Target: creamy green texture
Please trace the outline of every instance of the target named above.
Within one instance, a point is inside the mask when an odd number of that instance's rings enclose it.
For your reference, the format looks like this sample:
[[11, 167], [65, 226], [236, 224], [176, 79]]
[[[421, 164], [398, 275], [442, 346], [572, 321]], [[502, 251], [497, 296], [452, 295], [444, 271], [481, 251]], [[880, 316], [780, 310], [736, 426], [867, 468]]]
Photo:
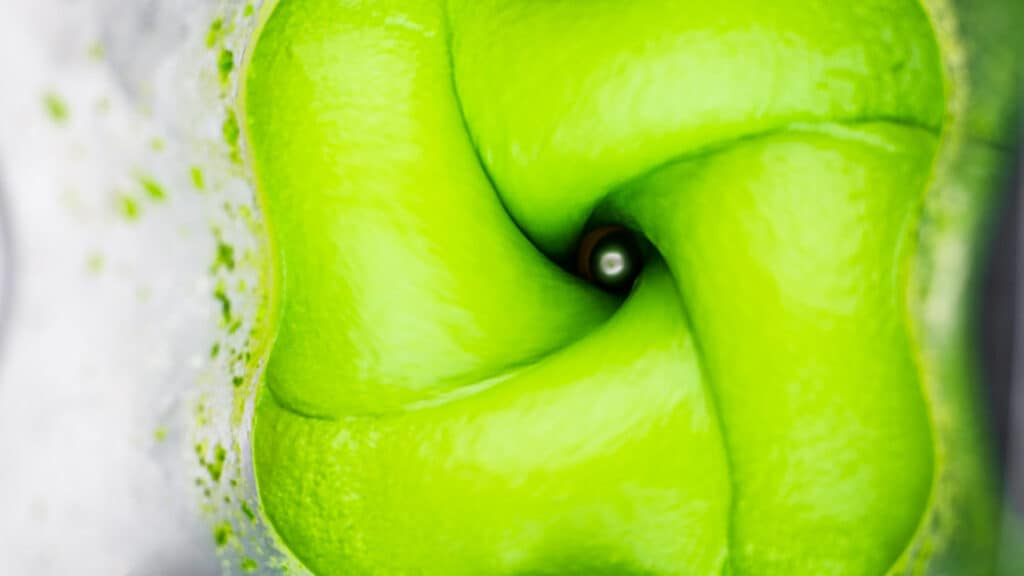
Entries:
[[[919, 260], [922, 214], [940, 154], [948, 109], [946, 69], [931, 20], [917, 1], [725, 0], [711, 4], [663, 0], [533, 3], [520, 0], [338, 2], [281, 0], [266, 16], [245, 69], [243, 129], [274, 252], [276, 331], [255, 416], [253, 453], [262, 506], [287, 547], [316, 574], [880, 574], [947, 556], [951, 566], [981, 565], [990, 517], [982, 510], [973, 529], [938, 538], [931, 519], [966, 502], [985, 503], [991, 494], [985, 459], [947, 440], [976, 425], [971, 407], [937, 393], [931, 379], [943, 374], [922, 340], [912, 273]], [[644, 236], [654, 249], [635, 289], [624, 301], [596, 289], [552, 263], [569, 257], [581, 234], [594, 223], [623, 223]]]

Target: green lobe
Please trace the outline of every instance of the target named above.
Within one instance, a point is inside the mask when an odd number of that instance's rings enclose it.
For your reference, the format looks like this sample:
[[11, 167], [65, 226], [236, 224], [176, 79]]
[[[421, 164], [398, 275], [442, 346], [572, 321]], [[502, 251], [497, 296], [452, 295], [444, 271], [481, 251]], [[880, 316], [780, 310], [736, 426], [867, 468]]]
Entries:
[[429, 399], [543, 355], [581, 336], [609, 315], [614, 304], [607, 296], [581, 285], [533, 249], [506, 214], [475, 157], [453, 95], [439, 6], [411, 2], [402, 12], [316, 1], [280, 3], [262, 32], [248, 72], [246, 104], [256, 172], [278, 250], [282, 309], [277, 347], [266, 372], [269, 385], [284, 403], [305, 413], [322, 416], [388, 411], [411, 401]]
[[650, 266], [634, 295], [606, 325], [575, 344], [464, 398], [385, 417], [319, 421], [306, 419], [284, 408], [269, 394], [261, 401], [255, 440], [261, 495], [265, 507], [288, 546], [317, 573], [403, 574], [421, 571], [434, 574], [708, 574], [720, 572], [725, 561], [729, 484], [717, 424], [704, 398], [693, 341], [687, 335], [681, 311], [664, 303], [674, 301], [674, 288], [663, 266]]
[[933, 468], [931, 431], [904, 300], [909, 257], [913, 255], [917, 214], [935, 150], [935, 136], [920, 130], [872, 124], [854, 129], [830, 126], [792, 131], [733, 146], [727, 151], [668, 167], [634, 184], [613, 201], [620, 218], [635, 220], [670, 263], [702, 350], [706, 378], [718, 403], [735, 485], [733, 527], [735, 565], [741, 574], [881, 574], [895, 561], [913, 535], [928, 500]]

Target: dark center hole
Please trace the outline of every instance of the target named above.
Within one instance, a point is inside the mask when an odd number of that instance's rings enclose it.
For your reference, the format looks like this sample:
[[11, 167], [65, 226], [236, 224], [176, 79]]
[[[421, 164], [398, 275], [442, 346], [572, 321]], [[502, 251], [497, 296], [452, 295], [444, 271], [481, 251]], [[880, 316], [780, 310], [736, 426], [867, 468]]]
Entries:
[[576, 260], [577, 272], [583, 278], [606, 291], [618, 294], [630, 292], [643, 266], [644, 254], [639, 236], [631, 230], [622, 226], [612, 225], [594, 228], [584, 235], [578, 247]]

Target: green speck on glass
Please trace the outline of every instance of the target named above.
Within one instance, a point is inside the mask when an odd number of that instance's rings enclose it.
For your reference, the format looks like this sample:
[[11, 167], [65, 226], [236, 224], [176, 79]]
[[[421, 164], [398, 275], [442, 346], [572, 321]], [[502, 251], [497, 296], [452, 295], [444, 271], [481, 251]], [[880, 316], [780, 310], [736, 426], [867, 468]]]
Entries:
[[239, 163], [241, 159], [240, 155], [239, 146], [240, 130], [236, 113], [232, 109], [227, 110], [225, 121], [223, 124], [222, 131], [225, 143], [231, 148], [231, 157], [234, 162]]
[[218, 241], [216, 258], [213, 266], [214, 272], [222, 268], [232, 272], [235, 268], [236, 264], [234, 247], [222, 241]]
[[203, 191], [205, 190], [205, 180], [203, 170], [197, 166], [191, 167], [191, 177], [193, 186], [196, 190]]
[[167, 195], [165, 190], [159, 183], [152, 179], [147, 177], [141, 177], [139, 182], [147, 196], [152, 199], [158, 201], [162, 201], [166, 199]]
[[99, 253], [93, 253], [87, 258], [86, 266], [88, 271], [93, 274], [98, 274], [102, 272], [105, 267], [105, 259], [103, 255]]
[[250, 522], [255, 521], [256, 517], [254, 512], [247, 502], [242, 501], [241, 505], [241, 509], [243, 513]]
[[50, 92], [45, 95], [43, 101], [45, 110], [52, 121], [58, 124], [62, 124], [66, 123], [70, 116], [69, 108], [63, 98], [56, 93]]
[[227, 453], [223, 446], [219, 444], [214, 449], [214, 456], [212, 461], [207, 461], [204, 465], [212, 480], [215, 484], [219, 482], [223, 474], [224, 465], [226, 461]]
[[168, 432], [165, 427], [161, 426], [156, 429], [153, 434], [154, 440], [158, 443], [163, 443], [167, 438]]
[[214, 293], [214, 298], [221, 304], [221, 312], [222, 318], [225, 324], [230, 324], [232, 316], [232, 311], [231, 302], [226, 293], [224, 286], [222, 284], [217, 286]]
[[101, 61], [105, 59], [105, 46], [101, 43], [97, 41], [92, 43], [89, 47], [87, 51], [87, 55], [88, 59], [92, 61], [97, 62]]
[[224, 23], [222, 18], [216, 18], [211, 24], [206, 37], [206, 45], [210, 48], [214, 47], [221, 37], [223, 32]]
[[243, 572], [248, 573], [256, 572], [258, 570], [259, 566], [257, 562], [253, 559], [247, 557], [242, 560], [241, 564], [241, 568]]
[[233, 534], [233, 528], [229, 522], [225, 521], [217, 525], [214, 529], [214, 536], [217, 547], [220, 548], [226, 546]]
[[222, 49], [218, 58], [218, 69], [221, 82], [226, 84], [229, 79], [231, 73], [234, 69], [234, 56], [232, 51], [227, 49]]
[[137, 199], [126, 194], [119, 194], [117, 200], [117, 204], [120, 215], [125, 219], [129, 221], [133, 221], [138, 220], [141, 214], [141, 211], [139, 203]]

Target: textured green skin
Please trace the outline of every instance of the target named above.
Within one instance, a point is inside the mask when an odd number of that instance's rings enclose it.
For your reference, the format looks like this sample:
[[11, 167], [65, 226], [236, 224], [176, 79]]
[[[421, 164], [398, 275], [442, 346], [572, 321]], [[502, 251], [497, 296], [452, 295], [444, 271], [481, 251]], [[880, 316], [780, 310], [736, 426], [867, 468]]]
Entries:
[[[947, 438], [975, 425], [973, 409], [934, 392], [925, 375], [958, 370], [931, 366], [914, 309], [912, 269], [917, 260], [920, 223], [947, 109], [940, 48], [923, 8], [911, 0], [823, 1], [563, 1], [282, 0], [264, 22], [245, 72], [246, 137], [274, 251], [277, 323], [254, 425], [255, 466], [263, 507], [286, 546], [316, 574], [751, 574], [878, 575], [947, 556], [950, 567], [981, 566], [991, 515], [982, 510], [971, 530], [940, 539], [928, 536], [938, 511], [984, 508], [991, 490], [985, 460], [970, 439], [950, 480]], [[588, 221], [627, 223], [648, 237], [656, 251], [631, 296], [622, 303], [562, 271], [549, 257], [566, 258]]]

